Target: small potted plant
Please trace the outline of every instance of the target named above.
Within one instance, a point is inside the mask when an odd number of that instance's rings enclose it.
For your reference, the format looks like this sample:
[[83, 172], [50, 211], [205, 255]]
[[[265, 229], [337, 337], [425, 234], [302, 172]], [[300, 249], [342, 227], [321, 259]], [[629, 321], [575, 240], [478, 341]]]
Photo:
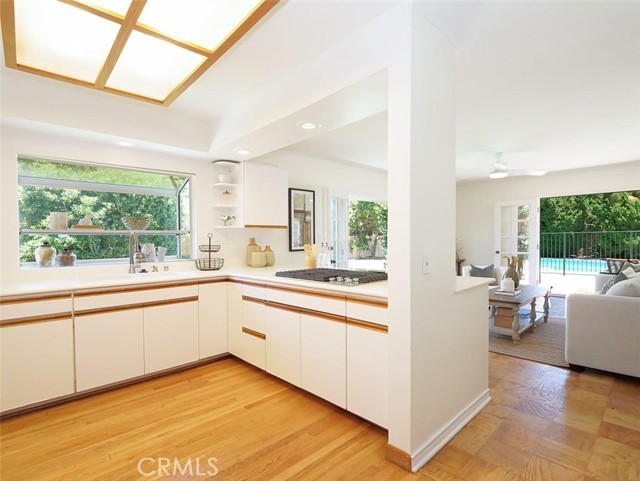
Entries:
[[230, 225], [233, 220], [235, 220], [235, 216], [226, 214], [222, 214], [221, 217], [220, 217], [223, 222], [223, 225], [226, 226]]

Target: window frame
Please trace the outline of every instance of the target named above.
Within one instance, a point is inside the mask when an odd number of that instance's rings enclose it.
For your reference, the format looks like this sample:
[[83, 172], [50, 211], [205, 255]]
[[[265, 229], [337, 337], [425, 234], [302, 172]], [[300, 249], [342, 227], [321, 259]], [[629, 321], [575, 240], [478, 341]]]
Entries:
[[[140, 235], [163, 235], [176, 237], [176, 261], [192, 260], [194, 256], [192, 237], [194, 219], [192, 215], [193, 209], [191, 192], [192, 184], [195, 174], [191, 173], [162, 170], [93, 162], [42, 157], [29, 155], [18, 155], [16, 160], [17, 166], [17, 182], [18, 192], [22, 186], [41, 187], [56, 189], [73, 189], [96, 192], [104, 192], [120, 194], [145, 195], [164, 197], [172, 197], [176, 199], [176, 229], [170, 229], [135, 231]], [[173, 190], [167, 188], [59, 179], [20, 175], [20, 161], [35, 161], [107, 169], [154, 174], [184, 178], [183, 182]], [[71, 229], [64, 231], [54, 231], [50, 229], [24, 229], [20, 228], [17, 237], [42, 235], [59, 236], [129, 236], [131, 231], [126, 229], [117, 230], [84, 231]], [[128, 259], [120, 257], [94, 258], [78, 260], [75, 265], [118, 264], [128, 262]], [[182, 222], [183, 206], [182, 196], [186, 193], [188, 197], [188, 225]], [[190, 248], [188, 254], [183, 254], [184, 235], [189, 235]], [[22, 206], [18, 198], [17, 207], [17, 214], [20, 219]], [[27, 267], [36, 263], [20, 261], [21, 267]], [[173, 256], [164, 260], [171, 262]], [[19, 239], [18, 247], [20, 249], [21, 243]]]

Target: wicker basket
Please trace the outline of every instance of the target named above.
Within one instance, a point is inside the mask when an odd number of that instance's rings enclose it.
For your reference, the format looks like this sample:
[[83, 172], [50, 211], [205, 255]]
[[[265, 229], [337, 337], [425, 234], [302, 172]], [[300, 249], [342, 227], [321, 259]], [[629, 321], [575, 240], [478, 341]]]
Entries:
[[224, 258], [200, 258], [195, 261], [197, 269], [202, 270], [218, 270], [222, 268], [224, 264]]
[[149, 225], [151, 221], [151, 216], [130, 216], [121, 218], [121, 220], [127, 229], [132, 230], [145, 230]]

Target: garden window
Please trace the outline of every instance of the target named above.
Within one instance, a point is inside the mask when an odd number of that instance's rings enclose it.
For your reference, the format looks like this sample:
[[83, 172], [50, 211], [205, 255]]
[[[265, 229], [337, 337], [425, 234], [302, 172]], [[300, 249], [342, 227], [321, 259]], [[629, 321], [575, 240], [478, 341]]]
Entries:
[[[166, 257], [177, 259], [189, 259], [191, 250], [190, 233], [190, 176], [183, 174], [149, 171], [65, 161], [20, 157], [18, 161], [18, 198], [20, 233], [20, 259], [22, 263], [35, 261], [34, 252], [37, 246], [48, 240], [59, 252], [66, 248], [73, 249], [79, 261], [128, 259], [128, 231], [122, 222], [123, 217], [138, 215], [149, 215], [152, 221], [145, 231], [139, 231], [141, 243], [150, 243], [167, 248]], [[63, 212], [67, 214], [69, 230], [61, 229], [51, 230], [50, 212]], [[94, 228], [73, 228], [80, 220], [90, 216]]]

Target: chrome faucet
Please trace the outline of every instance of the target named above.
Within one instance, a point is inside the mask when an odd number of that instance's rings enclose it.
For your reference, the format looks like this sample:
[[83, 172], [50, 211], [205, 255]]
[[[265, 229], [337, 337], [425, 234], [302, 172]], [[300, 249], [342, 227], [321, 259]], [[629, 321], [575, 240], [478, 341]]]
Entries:
[[131, 274], [136, 273], [136, 269], [140, 269], [140, 258], [142, 253], [139, 249], [139, 241], [138, 236], [135, 231], [131, 231], [129, 238], [129, 273]]

